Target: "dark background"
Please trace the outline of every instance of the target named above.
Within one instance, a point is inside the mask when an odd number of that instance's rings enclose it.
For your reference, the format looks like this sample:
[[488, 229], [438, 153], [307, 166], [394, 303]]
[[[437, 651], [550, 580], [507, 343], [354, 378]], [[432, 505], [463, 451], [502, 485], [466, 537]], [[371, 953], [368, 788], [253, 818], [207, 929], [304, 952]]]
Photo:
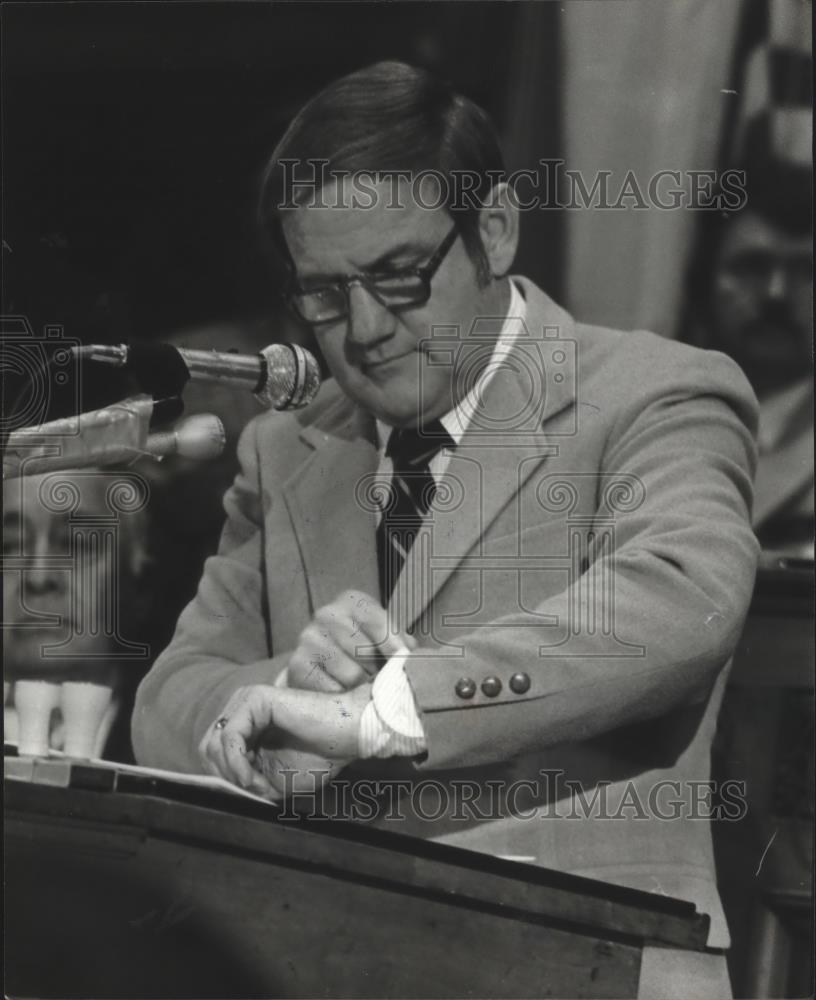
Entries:
[[[249, 350], [292, 337], [314, 346], [285, 309], [254, 223], [257, 189], [266, 160], [295, 113], [316, 91], [338, 77], [381, 59], [398, 58], [433, 70], [489, 111], [502, 137], [510, 170], [529, 154], [530, 144], [507, 133], [517, 99], [532, 100], [548, 146], [540, 155], [557, 155], [559, 133], [559, 4], [542, 4], [540, 18], [553, 24], [540, 49], [548, 85], [542, 98], [518, 67], [524, 5], [501, 2], [117, 4], [3, 4], [3, 366], [4, 413], [9, 430], [100, 407], [150, 387], [136, 384], [118, 369], [86, 363], [81, 372], [44, 372], [50, 391], [38, 394], [29, 377], [32, 366], [54, 352], [54, 345], [33, 349], [48, 326], [62, 327], [63, 337], [87, 343], [180, 339], [190, 347]], [[235, 442], [242, 426], [258, 410], [248, 393], [234, 392], [216, 402], [208, 386], [189, 385], [183, 394], [187, 413], [212, 409], [226, 424], [227, 448], [220, 459], [207, 463], [140, 463], [151, 484], [149, 551], [155, 556], [142, 587], [153, 595], [153, 612], [138, 636], [157, 653], [169, 639], [177, 616], [195, 591], [204, 558], [214, 551], [223, 518], [221, 498], [236, 473]], [[558, 212], [533, 218], [523, 233], [517, 268], [558, 296], [562, 256]], [[177, 413], [158, 408], [153, 417], [159, 424]]]
[[[386, 4], [308, 3], [242, 4], [7, 4], [3, 6], [4, 314], [25, 314], [38, 334], [45, 323], [63, 324], [66, 334], [88, 342], [160, 337], [180, 328], [216, 321], [274, 321], [280, 307], [253, 224], [257, 182], [267, 156], [298, 107], [320, 87], [340, 75], [383, 58], [401, 58], [437, 71], [487, 109], [501, 131], [509, 102], [508, 79], [520, 6], [509, 3], [441, 3]], [[533, 234], [520, 255], [536, 263], [525, 269], [557, 295], [559, 254], [556, 242]], [[555, 96], [542, 112], [556, 128]], [[550, 63], [557, 70], [555, 31]]]

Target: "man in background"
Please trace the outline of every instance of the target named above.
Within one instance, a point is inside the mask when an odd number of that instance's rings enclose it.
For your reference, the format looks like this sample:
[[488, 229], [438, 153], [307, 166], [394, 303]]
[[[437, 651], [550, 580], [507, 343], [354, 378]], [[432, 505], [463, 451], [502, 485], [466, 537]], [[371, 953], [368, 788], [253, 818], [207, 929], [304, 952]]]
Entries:
[[755, 157], [746, 168], [747, 198], [744, 209], [722, 216], [718, 212], [705, 220], [700, 255], [693, 268], [693, 308], [700, 318], [694, 341], [729, 354], [742, 366], [760, 400], [759, 462], [755, 484], [753, 521], [763, 548], [812, 559], [814, 523], [812, 280], [813, 265], [809, 171], [787, 167], [767, 157]]
[[[140, 499], [142, 486], [135, 474], [90, 468], [8, 478], [3, 482], [3, 604], [4, 730], [6, 741], [19, 742], [24, 753], [46, 753], [49, 748], [80, 756], [132, 762], [128, 725], [135, 689], [147, 665], [150, 650], [139, 643], [153, 603], [148, 573], [147, 520]], [[130, 511], [116, 507], [116, 492], [127, 501], [128, 492], [137, 502]]]

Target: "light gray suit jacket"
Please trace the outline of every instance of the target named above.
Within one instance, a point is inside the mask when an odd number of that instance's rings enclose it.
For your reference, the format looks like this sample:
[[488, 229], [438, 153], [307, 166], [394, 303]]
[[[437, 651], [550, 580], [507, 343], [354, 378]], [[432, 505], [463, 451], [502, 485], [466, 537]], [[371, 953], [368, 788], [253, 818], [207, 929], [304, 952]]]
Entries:
[[[403, 568], [391, 604], [398, 626], [412, 630], [419, 643], [406, 668], [428, 739], [425, 759], [360, 762], [342, 776], [403, 778], [399, 820], [374, 817], [395, 830], [695, 901], [713, 917], [711, 944], [728, 943], [716, 889], [705, 793], [712, 737], [728, 664], [743, 625], [752, 589], [758, 547], [750, 526], [757, 402], [741, 371], [727, 358], [639, 332], [626, 333], [579, 324], [531, 283], [516, 277], [527, 303], [526, 331], [488, 386], [479, 410], [451, 459], [433, 509]], [[314, 611], [349, 587], [377, 595], [374, 482], [378, 461], [374, 420], [328, 383], [312, 406], [294, 415], [263, 415], [248, 426], [239, 447], [242, 470], [225, 499], [228, 518], [218, 554], [207, 562], [197, 596], [180, 618], [175, 637], [141, 685], [132, 724], [137, 760], [146, 765], [198, 772], [197, 742], [239, 685], [274, 682]], [[462, 781], [480, 796], [462, 809]], [[432, 822], [427, 817], [450, 791], [449, 807]], [[462, 679], [475, 682], [475, 695], [462, 698]]]

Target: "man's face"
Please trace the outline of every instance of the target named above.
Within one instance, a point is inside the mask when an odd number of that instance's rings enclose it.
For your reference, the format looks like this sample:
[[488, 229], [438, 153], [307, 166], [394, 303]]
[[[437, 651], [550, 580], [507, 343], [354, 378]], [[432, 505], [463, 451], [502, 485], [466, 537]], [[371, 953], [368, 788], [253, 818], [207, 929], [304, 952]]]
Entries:
[[[315, 327], [317, 338], [330, 370], [345, 393], [378, 418], [393, 426], [414, 426], [444, 415], [459, 400], [454, 397], [454, 364], [446, 363], [440, 351], [430, 356], [432, 328], [447, 327], [446, 336], [466, 337], [476, 316], [487, 307], [485, 294], [477, 279], [476, 268], [465, 249], [461, 238], [457, 238], [432, 280], [430, 299], [425, 304], [394, 312], [378, 302], [364, 286], [355, 283], [349, 290], [349, 314], [345, 318]], [[443, 209], [426, 210], [411, 200], [409, 187], [401, 192], [399, 209], [386, 207], [395, 201], [389, 184], [377, 185], [378, 199], [371, 209], [301, 207], [284, 218], [284, 233], [299, 280], [326, 278], [424, 265], [451, 230], [454, 221]], [[349, 205], [332, 186], [323, 192], [323, 203]]]
[[[75, 480], [69, 472], [43, 476], [29, 476], [4, 482], [3, 543], [4, 558], [14, 562], [3, 567], [4, 666], [11, 676], [38, 676], [58, 673], [72, 665], [77, 656], [97, 655], [106, 650], [109, 639], [100, 631], [93, 633], [87, 629], [99, 609], [94, 602], [103, 602], [102, 587], [111, 592], [111, 579], [103, 558], [94, 556], [95, 589], [81, 586], [73, 565], [71, 530], [68, 513], [58, 513], [47, 509], [40, 491], [48, 487], [46, 480], [73, 485], [83, 494], [82, 513], [95, 512], [106, 513], [104, 482], [85, 477]], [[45, 649], [62, 646], [63, 657], [45, 656]], [[65, 643], [70, 640], [71, 660], [64, 658]], [[76, 631], [84, 617], [86, 628], [80, 636]]]
[[795, 380], [807, 372], [811, 359], [812, 305], [812, 245], [809, 237], [791, 237], [748, 210], [729, 224], [717, 262], [713, 303], [715, 327], [721, 346], [741, 364], [755, 385], [771, 387]]

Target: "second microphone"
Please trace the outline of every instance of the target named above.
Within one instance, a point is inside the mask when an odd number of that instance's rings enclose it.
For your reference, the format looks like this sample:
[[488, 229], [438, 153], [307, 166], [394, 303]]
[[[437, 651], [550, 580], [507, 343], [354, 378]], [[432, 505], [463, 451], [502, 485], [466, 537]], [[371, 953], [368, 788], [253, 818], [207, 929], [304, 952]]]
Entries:
[[298, 345], [274, 344], [267, 346], [257, 355], [180, 348], [165, 344], [142, 343], [133, 345], [86, 345], [73, 348], [73, 352], [82, 359], [129, 369], [148, 391], [163, 396], [180, 395], [187, 380], [214, 382], [250, 390], [264, 407], [279, 410], [297, 409], [308, 405], [318, 392], [321, 378], [318, 362], [311, 353]]

